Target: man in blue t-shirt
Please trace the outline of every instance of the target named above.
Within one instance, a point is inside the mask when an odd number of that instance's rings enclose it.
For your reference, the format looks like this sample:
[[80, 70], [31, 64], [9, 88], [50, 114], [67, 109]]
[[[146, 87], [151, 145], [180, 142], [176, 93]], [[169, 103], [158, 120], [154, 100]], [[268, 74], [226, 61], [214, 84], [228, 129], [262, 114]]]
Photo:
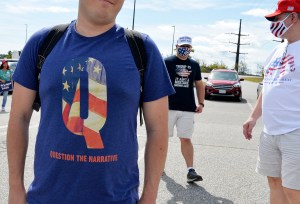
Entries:
[[[39, 85], [36, 75], [36, 62], [38, 50], [51, 28], [43, 29], [35, 33], [30, 39], [24, 48], [13, 77], [15, 85], [7, 137], [7, 143], [9, 170], [9, 204], [22, 203], [35, 204], [40, 203], [71, 204], [130, 204], [155, 203], [160, 179], [166, 159], [168, 138], [168, 95], [174, 93], [164, 62], [157, 47], [148, 35], [142, 34], [148, 59], [147, 65], [144, 74], [143, 97], [142, 96], [145, 122], [147, 130], [147, 140], [145, 154], [145, 177], [142, 195], [138, 195], [139, 180], [138, 161], [137, 117], [140, 95], [140, 77], [122, 27], [115, 23], [115, 19], [125, 0], [98, 1], [92, 0], [79, 0], [78, 18], [70, 23], [66, 31], [46, 59], [41, 72]], [[38, 86], [41, 100], [41, 117], [36, 141], [34, 167], [34, 179], [26, 193], [23, 181], [24, 167], [28, 142], [28, 130], [32, 112], [32, 106]]]
[[[187, 36], [183, 36], [178, 39], [176, 47], [177, 53], [176, 55], [165, 59], [166, 64], [170, 78], [176, 92], [177, 93], [169, 96], [169, 136], [173, 136], [174, 127], [177, 126], [177, 135], [180, 139], [181, 145], [181, 151], [187, 166], [187, 182], [203, 181], [201, 176], [197, 174], [193, 166], [193, 162], [194, 152], [191, 140], [194, 128], [194, 113], [201, 113], [204, 107], [204, 86], [202, 80], [200, 67], [197, 62], [189, 57], [190, 52], [192, 48], [192, 39]], [[197, 105], [195, 104], [194, 85], [195, 84], [198, 102]]]

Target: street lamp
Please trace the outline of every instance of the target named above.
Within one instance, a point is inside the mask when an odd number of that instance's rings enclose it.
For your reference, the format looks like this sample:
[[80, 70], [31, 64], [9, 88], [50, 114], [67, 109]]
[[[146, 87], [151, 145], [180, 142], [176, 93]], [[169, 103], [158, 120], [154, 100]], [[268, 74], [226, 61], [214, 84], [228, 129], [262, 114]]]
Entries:
[[133, 17], [132, 30], [134, 30], [135, 14], [135, 12], [136, 0], [134, 0], [134, 4]]
[[171, 27], [173, 27], [173, 38], [172, 45], [172, 49], [171, 53], [173, 53], [170, 55], [173, 55], [174, 45], [174, 41], [175, 29], [175, 25]]
[[26, 30], [25, 41], [25, 45], [27, 41], [27, 24], [25, 24]]

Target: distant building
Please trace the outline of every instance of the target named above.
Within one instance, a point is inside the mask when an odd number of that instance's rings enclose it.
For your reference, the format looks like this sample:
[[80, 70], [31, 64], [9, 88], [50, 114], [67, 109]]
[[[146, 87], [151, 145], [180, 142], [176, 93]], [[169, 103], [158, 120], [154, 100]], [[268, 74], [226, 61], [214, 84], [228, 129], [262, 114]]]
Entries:
[[13, 52], [12, 50], [12, 59], [19, 59], [20, 57], [21, 52], [19, 51], [14, 50]]

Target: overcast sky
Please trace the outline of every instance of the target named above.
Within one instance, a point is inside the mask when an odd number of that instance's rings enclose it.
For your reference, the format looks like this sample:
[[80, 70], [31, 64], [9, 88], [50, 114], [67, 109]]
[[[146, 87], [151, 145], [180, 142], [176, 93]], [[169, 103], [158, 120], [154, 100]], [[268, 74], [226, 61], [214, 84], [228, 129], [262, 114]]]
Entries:
[[[272, 36], [269, 30], [269, 23], [263, 16], [268, 13], [273, 12], [276, 8], [277, 0], [163, 0], [136, 0], [135, 30], [149, 34], [151, 38], [155, 41], [162, 54], [165, 56], [171, 55], [172, 49], [174, 26], [175, 26], [175, 45], [176, 39], [180, 36], [187, 35], [193, 37], [193, 46], [195, 51], [192, 55], [193, 57], [210, 64], [214, 62], [223, 62], [230, 68], [234, 67], [235, 59], [236, 45], [238, 38], [239, 24], [240, 19], [242, 19], [242, 32], [241, 43], [240, 51], [247, 54], [240, 55], [240, 60], [245, 62], [254, 73], [258, 64], [263, 65], [265, 60], [273, 48], [279, 43], [273, 40], [279, 40]], [[78, 0], [11, 0], [0, 2], [1, 13], [0, 36], [0, 53], [6, 53], [10, 50], [22, 50], [27, 39], [36, 31], [42, 28], [62, 23], [69, 22], [77, 17]], [[125, 0], [124, 6], [117, 19], [117, 23], [126, 28], [132, 28], [133, 10], [134, 0]]]

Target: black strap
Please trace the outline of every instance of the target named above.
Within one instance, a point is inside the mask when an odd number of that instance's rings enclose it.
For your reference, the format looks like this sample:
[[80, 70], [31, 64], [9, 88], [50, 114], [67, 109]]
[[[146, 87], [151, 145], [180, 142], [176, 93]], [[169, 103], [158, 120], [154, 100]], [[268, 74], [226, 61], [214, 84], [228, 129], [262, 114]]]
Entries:
[[46, 58], [52, 50], [65, 31], [69, 25], [70, 24], [59, 24], [61, 25], [54, 26], [48, 34], [43, 42], [42, 46], [39, 48], [38, 55], [36, 71], [36, 76], [38, 80], [38, 85], [37, 90], [36, 97], [32, 106], [35, 111], [39, 111], [41, 104], [39, 93], [39, 83], [41, 70], [43, 65]]
[[147, 63], [147, 57], [146, 50], [144, 44], [144, 42], [140, 33], [136, 31], [132, 30], [125, 29], [126, 38], [127, 38], [134, 60], [140, 74], [140, 99], [139, 103], [140, 119], [140, 126], [144, 125], [143, 124], [142, 108], [143, 98], [143, 87], [144, 83], [143, 81], [144, 77], [144, 73]]
[[[136, 65], [140, 74], [140, 99], [139, 103], [140, 119], [140, 125], [144, 124], [143, 123], [142, 109], [143, 87], [144, 70], [145, 70], [147, 63], [147, 56], [146, 51], [142, 37], [140, 33], [136, 31], [125, 29], [125, 35], [127, 39]], [[40, 77], [40, 73], [44, 62], [46, 58], [50, 53], [58, 41], [64, 33], [69, 25], [70, 24], [59, 24], [61, 25], [54, 26], [48, 34], [45, 39], [42, 45], [39, 49], [37, 62], [36, 73], [37, 78], [39, 84]], [[39, 111], [41, 105], [39, 93], [39, 86], [38, 86], [35, 100], [32, 106], [34, 110]]]

